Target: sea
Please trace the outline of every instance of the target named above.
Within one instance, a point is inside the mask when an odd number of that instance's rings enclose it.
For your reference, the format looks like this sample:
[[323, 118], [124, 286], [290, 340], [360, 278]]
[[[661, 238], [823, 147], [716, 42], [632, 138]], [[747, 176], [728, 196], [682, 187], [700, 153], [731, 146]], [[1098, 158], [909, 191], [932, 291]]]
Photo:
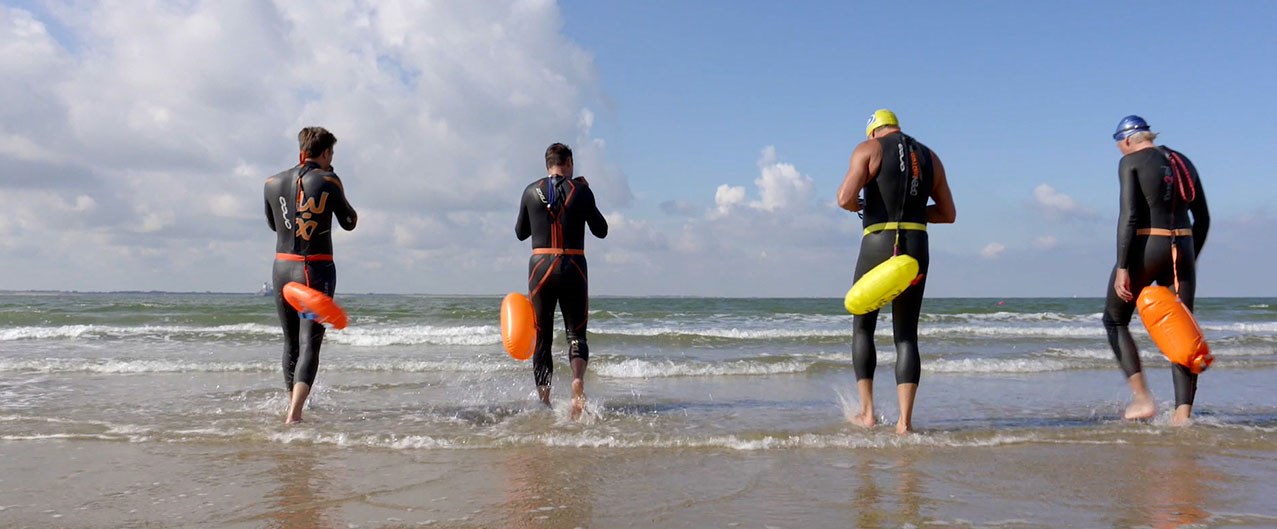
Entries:
[[1171, 370], [1136, 319], [1132, 324], [1159, 412], [1151, 421], [1121, 420], [1130, 392], [1105, 338], [1099, 298], [942, 298], [925, 300], [920, 331], [922, 374], [914, 417], [915, 435], [895, 436], [896, 404], [890, 310], [879, 316], [875, 400], [881, 426], [867, 431], [847, 423], [856, 398], [851, 349], [851, 320], [838, 299], [596, 297], [591, 300], [586, 412], [576, 421], [567, 413], [570, 375], [561, 320], [556, 322], [554, 407], [536, 401], [530, 362], [514, 361], [501, 347], [497, 296], [338, 294], [351, 325], [326, 333], [315, 389], [301, 424], [286, 427], [281, 335], [272, 298], [247, 294], [0, 292], [0, 527], [1277, 527], [1277, 298], [1206, 298], [1197, 300], [1196, 313], [1216, 360], [1200, 378], [1192, 427], [1173, 428]]

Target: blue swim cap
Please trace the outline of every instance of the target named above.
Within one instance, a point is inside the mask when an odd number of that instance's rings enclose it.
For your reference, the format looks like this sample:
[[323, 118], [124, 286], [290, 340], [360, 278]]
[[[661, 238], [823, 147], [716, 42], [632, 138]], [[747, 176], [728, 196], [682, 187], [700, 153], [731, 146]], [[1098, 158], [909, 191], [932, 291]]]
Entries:
[[1149, 131], [1150, 127], [1144, 119], [1136, 115], [1130, 115], [1123, 118], [1119, 123], [1113, 137], [1115, 141], [1120, 141], [1138, 132], [1145, 131]]

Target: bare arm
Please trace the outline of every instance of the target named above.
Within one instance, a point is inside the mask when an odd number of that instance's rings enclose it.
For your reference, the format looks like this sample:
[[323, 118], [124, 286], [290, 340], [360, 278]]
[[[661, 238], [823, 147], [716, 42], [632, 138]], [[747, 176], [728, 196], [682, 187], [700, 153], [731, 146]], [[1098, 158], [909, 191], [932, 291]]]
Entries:
[[870, 140], [861, 143], [854, 149], [849, 162], [849, 167], [843, 181], [838, 190], [837, 197], [838, 205], [844, 209], [855, 212], [862, 210], [858, 200], [860, 192], [868, 183], [873, 174], [871, 166], [872, 159], [878, 145], [877, 141]]
[[947, 180], [945, 169], [939, 157], [933, 151], [931, 154], [933, 166], [934, 178], [933, 187], [931, 195], [935, 203], [926, 207], [926, 219], [928, 223], [953, 223], [956, 219], [956, 209]]

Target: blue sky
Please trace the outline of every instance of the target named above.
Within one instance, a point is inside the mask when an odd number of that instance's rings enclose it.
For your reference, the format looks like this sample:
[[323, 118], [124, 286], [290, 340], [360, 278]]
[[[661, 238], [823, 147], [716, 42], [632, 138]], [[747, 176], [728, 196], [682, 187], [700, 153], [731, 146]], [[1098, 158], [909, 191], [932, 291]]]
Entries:
[[833, 197], [869, 113], [882, 106], [896, 110], [905, 130], [933, 148], [945, 162], [958, 210], [957, 225], [933, 227], [930, 293], [937, 296], [1101, 296], [1113, 258], [1119, 157], [1109, 135], [1122, 115], [1141, 114], [1163, 135], [1161, 141], [1188, 154], [1202, 173], [1215, 224], [1200, 264], [1200, 296], [1277, 295], [1277, 287], [1253, 271], [1277, 257], [1274, 169], [1264, 156], [1277, 137], [1277, 75], [1271, 70], [1277, 5], [1270, 2], [920, 2], [907, 9], [846, 2], [415, 2], [338, 0], [311, 6], [266, 2], [139, 3], [65, 0], [0, 3], [0, 77], [0, 170], [0, 265], [9, 271], [0, 288], [253, 291], [269, 274], [271, 236], [260, 216], [260, 182], [292, 162], [297, 128], [323, 123], [340, 137], [336, 165], [364, 222], [357, 231], [335, 234], [342, 291], [492, 294], [522, 288], [528, 249], [511, 235], [519, 189], [541, 174], [541, 151], [553, 140], [570, 142], [613, 227], [608, 240], [589, 240], [593, 293], [622, 295], [839, 296], [848, 287], [858, 245], [858, 218], [833, 206]]
[[[911, 13], [887, 13], [870, 4], [838, 2], [657, 2], [623, 3], [566, 2], [564, 32], [595, 55], [602, 85], [611, 99], [599, 129], [617, 147], [611, 151], [638, 197], [670, 195], [711, 207], [714, 185], [748, 173], [751, 149], [773, 144], [781, 157], [812, 177], [818, 194], [832, 198], [868, 114], [880, 106], [895, 109], [908, 130], [939, 152], [947, 167], [960, 214], [958, 225], [934, 229], [933, 244], [955, 251], [1001, 240], [1005, 259], [1030, 263], [1037, 248], [1022, 242], [1049, 234], [1073, 251], [1050, 275], [1109, 267], [1116, 206], [1116, 164], [1120, 156], [1109, 137], [1119, 118], [1134, 112], [1147, 117], [1166, 143], [1188, 153], [1202, 171], [1218, 228], [1205, 254], [1203, 291], [1243, 294], [1255, 286], [1270, 296], [1274, 289], [1225, 272], [1223, 260], [1246, 261], [1245, 256], [1273, 258], [1273, 235], [1219, 233], [1241, 222], [1273, 218], [1274, 170], [1254, 149], [1277, 139], [1277, 81], [1270, 66], [1277, 43], [1266, 25], [1277, 18], [1277, 4], [1258, 2], [1033, 2], [923, 2]], [[1041, 219], [1032, 191], [1043, 182], [1075, 200], [1092, 218]], [[1080, 294], [1087, 279], [1040, 277], [1041, 282], [1062, 280]], [[1009, 293], [1051, 290], [1043, 287], [994, 288]], [[1012, 271], [1012, 276], [1028, 282], [1035, 274]], [[1105, 259], [1101, 267], [1085, 259]]]

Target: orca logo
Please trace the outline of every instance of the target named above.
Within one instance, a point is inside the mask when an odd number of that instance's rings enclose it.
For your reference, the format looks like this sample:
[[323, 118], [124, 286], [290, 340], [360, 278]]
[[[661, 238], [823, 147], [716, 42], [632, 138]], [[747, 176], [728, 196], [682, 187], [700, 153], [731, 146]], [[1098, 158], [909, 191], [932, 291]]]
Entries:
[[280, 204], [283, 221], [285, 227], [292, 230], [292, 225], [289, 219], [289, 213], [287, 205], [287, 200], [283, 196], [279, 196], [278, 199]]

